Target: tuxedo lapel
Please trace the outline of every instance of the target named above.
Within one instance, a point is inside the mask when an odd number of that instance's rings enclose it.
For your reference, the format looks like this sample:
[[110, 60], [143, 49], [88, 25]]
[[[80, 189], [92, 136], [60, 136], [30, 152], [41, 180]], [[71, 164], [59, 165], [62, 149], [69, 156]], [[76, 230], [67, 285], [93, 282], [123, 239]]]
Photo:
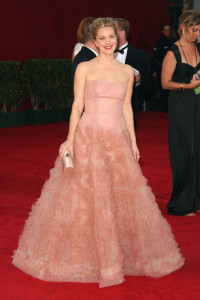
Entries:
[[129, 49], [130, 51], [130, 47], [128, 45], [127, 53], [125, 61], [125, 64], [129, 64], [129, 59], [130, 53]]
[[96, 57], [95, 53], [91, 50], [88, 48], [83, 46], [81, 50], [77, 55], [78, 56], [80, 52], [80, 60], [83, 59], [85, 60], [83, 61], [88, 61]]
[[136, 69], [135, 64], [135, 57], [133, 49], [133, 47], [129, 46], [128, 47], [127, 54], [125, 62], [125, 64], [127, 64], [133, 67], [133, 68], [135, 67]]

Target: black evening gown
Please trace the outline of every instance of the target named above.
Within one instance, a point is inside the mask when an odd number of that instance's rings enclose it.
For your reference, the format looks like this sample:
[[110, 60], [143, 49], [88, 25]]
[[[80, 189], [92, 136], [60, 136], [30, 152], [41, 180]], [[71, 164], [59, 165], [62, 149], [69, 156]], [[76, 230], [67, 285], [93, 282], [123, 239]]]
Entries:
[[[181, 91], [181, 90], [170, 91], [168, 100], [169, 108], [169, 151], [172, 174], [172, 180], [173, 188], [171, 198], [168, 204], [168, 213], [175, 215], [184, 215], [200, 209], [200, 94], [196, 95], [193, 89]], [[196, 71], [200, 69], [200, 62], [195, 68], [187, 63], [182, 63], [181, 56], [178, 46], [174, 45], [168, 50], [173, 52], [177, 61], [176, 67], [172, 79], [173, 81], [183, 83], [189, 83]], [[200, 53], [200, 47], [197, 45], [198, 52]]]

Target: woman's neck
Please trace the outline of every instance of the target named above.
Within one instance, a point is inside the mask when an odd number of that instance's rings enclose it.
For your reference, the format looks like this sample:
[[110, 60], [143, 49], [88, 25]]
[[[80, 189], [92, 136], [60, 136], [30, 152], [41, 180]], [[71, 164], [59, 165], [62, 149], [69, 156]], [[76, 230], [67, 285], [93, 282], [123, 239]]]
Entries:
[[182, 46], [191, 47], [195, 46], [193, 45], [195, 44], [191, 41], [188, 41], [187, 38], [186, 38], [182, 36], [181, 37], [179, 40]]
[[116, 60], [114, 56], [114, 54], [106, 54], [100, 53], [97, 58], [96, 60], [100, 63], [107, 64], [113, 64], [111, 63], [116, 62]]

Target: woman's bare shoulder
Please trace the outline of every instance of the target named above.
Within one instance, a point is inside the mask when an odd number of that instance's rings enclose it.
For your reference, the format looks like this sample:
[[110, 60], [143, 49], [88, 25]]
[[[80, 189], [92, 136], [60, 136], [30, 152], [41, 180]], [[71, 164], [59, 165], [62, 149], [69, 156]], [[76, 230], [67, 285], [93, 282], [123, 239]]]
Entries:
[[118, 67], [122, 69], [121, 70], [128, 72], [130, 72], [130, 74], [133, 70], [133, 69], [130, 65], [122, 63], [122, 62], [117, 61]]
[[169, 50], [168, 49], [166, 56], [165, 55], [164, 61], [169, 61], [167, 60], [175, 59], [175, 56], [173, 51]]
[[128, 76], [132, 78], [133, 76], [134, 78], [134, 71], [133, 67], [127, 64], [123, 64], [123, 68], [125, 72], [126, 72]]
[[130, 65], [122, 63], [118, 61], [117, 62], [117, 73], [122, 75], [120, 76], [123, 77], [127, 83], [129, 80], [133, 80], [134, 76], [134, 71], [132, 67]]
[[77, 69], [79, 69], [79, 70], [84, 72], [85, 71], [86, 71], [93, 66], [95, 58], [89, 61], [85, 61], [78, 64]]

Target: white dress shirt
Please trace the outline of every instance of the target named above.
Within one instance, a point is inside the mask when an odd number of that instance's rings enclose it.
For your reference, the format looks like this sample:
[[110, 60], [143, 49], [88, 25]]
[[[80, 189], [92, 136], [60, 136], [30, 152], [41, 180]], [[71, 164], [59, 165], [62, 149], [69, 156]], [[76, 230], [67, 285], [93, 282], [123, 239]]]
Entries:
[[77, 43], [74, 48], [74, 56], [75, 56], [81, 51], [83, 44], [81, 43]]
[[[126, 48], [125, 50], [124, 48], [124, 53], [122, 54], [119, 52], [117, 52], [114, 54], [116, 59], [120, 62], [124, 64], [125, 64], [127, 54], [128, 48]], [[119, 49], [120, 50], [128, 45], [128, 41], [126, 44], [122, 45]]]

